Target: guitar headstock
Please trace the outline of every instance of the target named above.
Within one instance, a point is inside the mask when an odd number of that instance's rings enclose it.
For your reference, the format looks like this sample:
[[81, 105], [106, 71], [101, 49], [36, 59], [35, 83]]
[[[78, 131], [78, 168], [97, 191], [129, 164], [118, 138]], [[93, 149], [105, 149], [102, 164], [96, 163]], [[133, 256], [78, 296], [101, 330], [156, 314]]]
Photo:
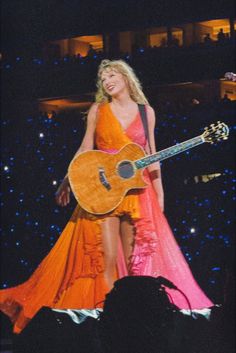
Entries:
[[215, 124], [210, 124], [210, 126], [204, 128], [205, 132], [201, 135], [204, 139], [204, 141], [212, 144], [215, 142], [228, 139], [229, 132], [229, 128], [228, 127], [225, 123], [219, 121]]
[[232, 72], [226, 72], [224, 76], [226, 79], [231, 81], [236, 82], [236, 74]]

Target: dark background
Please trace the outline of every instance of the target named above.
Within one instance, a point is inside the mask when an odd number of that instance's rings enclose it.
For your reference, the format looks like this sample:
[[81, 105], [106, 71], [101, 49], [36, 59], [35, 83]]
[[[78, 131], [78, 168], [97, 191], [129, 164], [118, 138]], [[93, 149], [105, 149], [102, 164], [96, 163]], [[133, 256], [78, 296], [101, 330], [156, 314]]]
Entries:
[[[50, 119], [38, 109], [38, 98], [49, 97], [79, 93], [93, 92], [95, 88], [96, 71], [99, 64], [99, 58], [81, 68], [73, 66], [57, 68], [42, 66], [38, 69], [27, 63], [16, 69], [12, 66], [8, 70], [4, 64], [21, 54], [32, 58], [39, 54], [44, 42], [73, 36], [144, 28], [153, 25], [164, 26], [210, 19], [234, 17], [234, 1], [130, 1], [95, 1], [28, 1], [4, 0], [2, 4], [2, 130], [2, 159], [1, 218], [2, 222], [1, 245], [1, 284], [3, 288], [16, 285], [27, 279], [55, 243], [75, 207], [75, 199], [67, 209], [56, 207], [54, 196], [57, 186], [52, 184], [55, 179], [58, 185], [65, 173], [68, 163], [80, 144], [85, 128], [82, 111], [62, 111]], [[188, 55], [193, 57], [193, 67], [188, 60], [179, 60], [178, 68], [183, 67], [181, 71], [175, 70], [177, 58], [174, 53], [169, 62], [172, 69], [161, 70], [151, 56], [143, 60], [131, 61], [143, 83], [144, 91], [148, 96], [157, 113], [156, 140], [158, 151], [202, 133], [204, 127], [219, 120], [223, 121], [230, 126], [230, 139], [214, 145], [204, 145], [163, 162], [162, 169], [166, 203], [165, 212], [178, 242], [199, 284], [215, 303], [223, 303], [233, 310], [234, 295], [235, 221], [235, 103], [230, 101], [226, 104], [218, 99], [196, 107], [185, 104], [178, 106], [167, 93], [166, 101], [160, 103], [151, 86], [153, 76], [155, 85], [173, 82], [181, 82], [187, 78], [197, 81], [201, 79], [218, 79], [223, 76], [225, 71], [235, 71], [232, 44], [229, 48], [219, 48], [225, 59], [221, 61], [215, 52], [204, 51], [199, 62], [195, 49], [190, 49]], [[201, 181], [201, 175], [221, 174], [205, 183]], [[200, 64], [194, 71], [195, 56]], [[194, 181], [197, 175], [199, 182]]]

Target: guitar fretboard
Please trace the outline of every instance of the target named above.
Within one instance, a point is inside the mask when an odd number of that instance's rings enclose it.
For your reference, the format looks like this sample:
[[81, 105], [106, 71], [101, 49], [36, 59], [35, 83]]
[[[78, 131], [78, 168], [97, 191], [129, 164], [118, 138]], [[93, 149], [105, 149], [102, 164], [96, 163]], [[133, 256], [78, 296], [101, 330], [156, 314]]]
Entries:
[[205, 142], [204, 138], [200, 135], [191, 139], [175, 145], [161, 151], [145, 157], [134, 162], [137, 169], [141, 169], [146, 167], [158, 161], [160, 161], [168, 158], [192, 148]]

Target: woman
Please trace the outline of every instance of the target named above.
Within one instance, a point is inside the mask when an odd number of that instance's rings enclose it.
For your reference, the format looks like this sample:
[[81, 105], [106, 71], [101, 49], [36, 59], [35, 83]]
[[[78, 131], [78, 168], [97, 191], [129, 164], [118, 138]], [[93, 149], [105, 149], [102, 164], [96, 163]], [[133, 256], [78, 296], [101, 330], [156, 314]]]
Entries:
[[[163, 213], [164, 205], [163, 190], [159, 163], [154, 163], [144, 173], [144, 177], [149, 186], [145, 189], [130, 191], [115, 210], [102, 216], [98, 216], [88, 213], [78, 205], [56, 244], [39, 266], [28, 281], [14, 288], [2, 290], [0, 298], [1, 308], [11, 319], [14, 324], [14, 332], [19, 333], [42, 306], [46, 306], [58, 309], [88, 309], [101, 308], [106, 294], [112, 287], [115, 280], [126, 275], [138, 275], [163, 276], [171, 281], [184, 292], [190, 302], [192, 309], [199, 310], [211, 307], [213, 304], [205, 295], [194, 280], [188, 265], [179, 249]], [[96, 101], [89, 110], [87, 121], [87, 129], [78, 153], [97, 148], [112, 154], [130, 142], [134, 142], [140, 145], [145, 149], [146, 153], [155, 152], [154, 132], [155, 120], [155, 113], [148, 103], [141, 89], [141, 85], [133, 71], [128, 64], [120, 60], [111, 61], [103, 60], [99, 68], [98, 75]], [[56, 194], [57, 203], [62, 206], [66, 206], [70, 200], [70, 186], [66, 175]], [[188, 303], [183, 295], [172, 289], [167, 289], [175, 305], [184, 310], [189, 308]], [[138, 108], [138, 104], [145, 104], [148, 124], [149, 144], [146, 138]]]

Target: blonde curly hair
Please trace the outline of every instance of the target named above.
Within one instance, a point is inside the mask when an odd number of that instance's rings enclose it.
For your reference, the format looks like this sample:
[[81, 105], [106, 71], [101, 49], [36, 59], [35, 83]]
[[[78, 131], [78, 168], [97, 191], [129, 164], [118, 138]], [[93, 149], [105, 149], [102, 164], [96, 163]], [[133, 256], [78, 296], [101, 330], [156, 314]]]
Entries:
[[111, 98], [104, 89], [102, 84], [101, 77], [102, 73], [107, 70], [114, 70], [122, 74], [126, 78], [131, 98], [138, 104], [148, 104], [148, 101], [143, 92], [141, 84], [134, 71], [125, 61], [121, 60], [110, 60], [106, 59], [102, 61], [100, 65], [99, 64], [97, 79], [97, 91], [95, 97], [96, 103], [101, 103], [110, 102]]

